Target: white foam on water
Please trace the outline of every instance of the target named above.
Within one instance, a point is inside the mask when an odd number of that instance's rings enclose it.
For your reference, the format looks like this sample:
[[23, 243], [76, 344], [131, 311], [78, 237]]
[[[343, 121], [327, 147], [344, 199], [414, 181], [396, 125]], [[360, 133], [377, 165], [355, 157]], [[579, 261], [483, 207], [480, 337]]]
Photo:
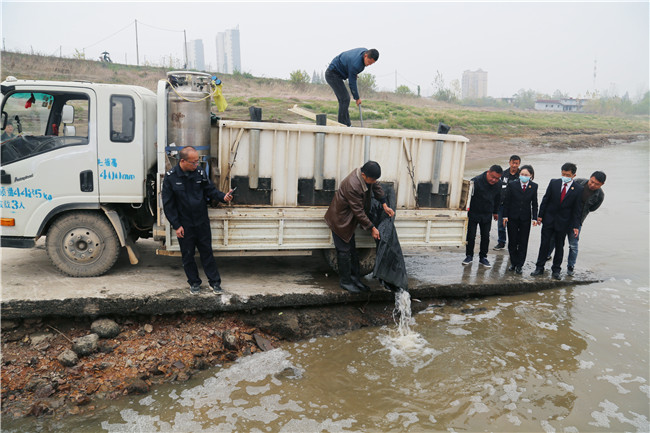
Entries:
[[594, 368], [595, 363], [591, 361], [580, 360], [579, 363], [579, 368], [582, 369], [591, 369], [593, 366]]
[[489, 409], [487, 405], [482, 402], [482, 398], [479, 396], [473, 396], [469, 398], [471, 399], [470, 400], [473, 404], [470, 408], [468, 412], [468, 416], [471, 416], [477, 413], [485, 413], [489, 412]]
[[619, 340], [624, 340], [626, 339], [624, 334], [622, 333], [616, 333], [612, 338], [612, 339]]
[[436, 418], [432, 415], [429, 416], [429, 421], [432, 423], [437, 423], [437, 422]]
[[637, 432], [646, 432], [650, 431], [650, 424], [646, 416], [631, 411], [627, 412], [632, 415], [632, 419], [628, 418], [622, 413], [618, 411], [619, 407], [615, 404], [607, 400], [605, 400], [598, 405], [604, 410], [600, 411], [594, 411], [590, 414], [595, 421], [587, 423], [597, 427], [610, 428], [610, 418], [614, 419], [622, 423], [626, 423], [636, 427]]
[[537, 325], [538, 327], [549, 330], [556, 331], [558, 330], [557, 324], [552, 324], [544, 322], [541, 322], [537, 323]]
[[143, 406], [149, 406], [154, 403], [155, 400], [154, 400], [153, 396], [150, 395], [138, 401], [139, 404]]
[[608, 375], [598, 376], [597, 379], [601, 380], [605, 380], [614, 385], [617, 389], [620, 394], [626, 394], [631, 391], [625, 388], [620, 384], [634, 383], [632, 382], [645, 383], [647, 382], [644, 378], [638, 376], [633, 379], [629, 379], [633, 376], [630, 374], [624, 373], [617, 376]]
[[575, 389], [575, 387], [566, 383], [562, 382], [558, 382], [557, 385], [565, 390], [569, 392], [573, 392]]
[[568, 351], [572, 349], [572, 347], [568, 345], [564, 344], [560, 344], [562, 345], [560, 346], [562, 350]]
[[521, 424], [521, 420], [515, 415], [511, 414], [507, 414], [506, 417], [507, 420], [511, 423], [516, 426], [520, 426]]
[[450, 325], [459, 325], [466, 324], [467, 320], [466, 316], [462, 315], [454, 314], [450, 314], [448, 321]]
[[516, 403], [519, 399], [521, 395], [525, 390], [525, 388], [518, 388], [516, 381], [511, 377], [509, 383], [503, 385], [504, 394], [500, 398], [501, 401], [510, 401]]
[[640, 387], [639, 385], [639, 389], [643, 394], [644, 392], [649, 399], [650, 397], [650, 386], [646, 385], [641, 385]]
[[464, 328], [455, 327], [451, 327], [446, 330], [446, 332], [447, 332], [454, 335], [461, 336], [471, 335], [472, 333], [471, 331], [463, 329]]
[[551, 426], [549, 422], [545, 420], [541, 420], [540, 424], [545, 433], [555, 433], [556, 431], [556, 429], [552, 426]]

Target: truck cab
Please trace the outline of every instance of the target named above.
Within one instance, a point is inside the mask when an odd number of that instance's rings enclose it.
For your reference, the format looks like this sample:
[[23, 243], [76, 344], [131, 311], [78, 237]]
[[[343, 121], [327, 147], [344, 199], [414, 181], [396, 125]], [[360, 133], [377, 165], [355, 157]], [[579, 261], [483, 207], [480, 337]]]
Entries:
[[[156, 102], [155, 94], [147, 89], [134, 86], [119, 86], [81, 82], [52, 82], [21, 80], [9, 77], [2, 84], [1, 127], [4, 132], [13, 128], [12, 134], [4, 133], [0, 148], [1, 155], [0, 202], [1, 229], [0, 240], [3, 247], [33, 247], [38, 237], [47, 236], [48, 253], [57, 267], [73, 276], [89, 276], [102, 274], [113, 265], [119, 253], [119, 245], [126, 246], [134, 221], [142, 221], [145, 228], [156, 212], [148, 204], [147, 196], [152, 197], [153, 186], [148, 185], [147, 177], [156, 166], [155, 132]], [[144, 237], [150, 234], [150, 229], [138, 234]]]

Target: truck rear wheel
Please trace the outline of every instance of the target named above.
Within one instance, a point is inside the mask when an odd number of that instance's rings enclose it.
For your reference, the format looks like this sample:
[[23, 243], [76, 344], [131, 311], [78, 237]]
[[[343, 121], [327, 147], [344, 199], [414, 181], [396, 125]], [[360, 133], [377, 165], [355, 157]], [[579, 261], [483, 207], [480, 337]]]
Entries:
[[61, 272], [73, 277], [90, 277], [102, 275], [112, 267], [118, 258], [120, 248], [117, 235], [107, 218], [101, 215], [90, 212], [74, 212], [61, 217], [52, 224], [46, 236], [46, 250], [51, 261]]
[[[360, 268], [360, 274], [364, 276], [372, 272], [374, 268], [376, 257], [376, 248], [356, 248], [359, 256]], [[328, 249], [326, 250], [322, 250], [325, 260], [332, 269], [336, 272], [338, 272], [337, 254], [335, 249]]]

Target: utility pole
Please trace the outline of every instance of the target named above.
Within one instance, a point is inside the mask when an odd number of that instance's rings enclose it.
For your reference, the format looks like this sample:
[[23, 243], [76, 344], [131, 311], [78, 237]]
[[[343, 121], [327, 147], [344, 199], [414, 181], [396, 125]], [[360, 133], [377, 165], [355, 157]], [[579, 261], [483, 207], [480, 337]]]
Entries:
[[188, 58], [187, 47], [186, 32], [187, 31], [183, 30], [184, 34], [184, 49], [185, 65], [184, 69], [187, 69], [188, 65]]
[[138, 39], [137, 20], [135, 20], [135, 28], [136, 46], [136, 58], [137, 66], [139, 66], [139, 52]]

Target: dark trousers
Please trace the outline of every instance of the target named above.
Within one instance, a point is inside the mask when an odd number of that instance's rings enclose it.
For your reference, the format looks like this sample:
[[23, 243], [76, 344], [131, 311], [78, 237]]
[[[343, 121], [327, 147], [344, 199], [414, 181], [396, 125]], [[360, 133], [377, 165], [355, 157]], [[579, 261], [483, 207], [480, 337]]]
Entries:
[[334, 242], [337, 253], [349, 253], [356, 249], [355, 235], [353, 234], [349, 242], [346, 242], [333, 232], [332, 231], [333, 242]]
[[480, 245], [479, 257], [487, 257], [487, 255], [489, 244], [489, 236], [491, 225], [491, 219], [488, 218], [484, 220], [478, 219], [474, 219], [470, 217], [468, 221], [468, 227], [466, 241], [467, 241], [466, 248], [466, 256], [473, 256], [474, 252], [475, 240], [477, 232], [477, 226], [480, 226], [480, 234], [481, 238]]
[[334, 92], [339, 103], [338, 122], [351, 127], [351, 123], [349, 113], [349, 107], [351, 98], [343, 77], [335, 71], [328, 69], [325, 74], [326, 81]]
[[213, 255], [211, 233], [209, 224], [203, 224], [195, 227], [188, 226], [184, 226], [184, 238], [178, 238], [179, 243], [182, 255], [182, 261], [184, 269], [190, 285], [201, 284], [201, 280], [199, 276], [197, 265], [194, 257], [196, 248], [199, 252], [204, 271], [210, 284], [220, 284], [221, 280], [217, 265]]
[[560, 273], [563, 256], [564, 241], [566, 237], [566, 231], [556, 231], [553, 226], [549, 227], [545, 224], [543, 224], [541, 234], [541, 242], [536, 265], [538, 269], [544, 268], [548, 252], [549, 252], [551, 243], [554, 236], [554, 243], [555, 253], [553, 257], [553, 263], [551, 269], [553, 273]]
[[523, 267], [526, 258], [530, 231], [531, 227], [531, 220], [515, 220], [509, 219], [507, 223], [508, 248], [511, 264], [515, 266]]

